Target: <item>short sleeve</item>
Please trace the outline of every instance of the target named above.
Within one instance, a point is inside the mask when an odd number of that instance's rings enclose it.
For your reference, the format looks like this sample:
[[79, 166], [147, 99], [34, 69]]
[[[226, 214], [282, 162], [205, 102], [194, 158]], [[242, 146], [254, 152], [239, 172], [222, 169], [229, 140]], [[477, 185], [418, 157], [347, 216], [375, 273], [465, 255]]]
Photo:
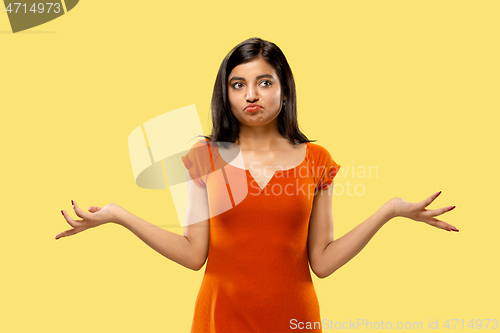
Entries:
[[315, 170], [317, 175], [316, 182], [316, 192], [326, 188], [333, 183], [333, 179], [337, 174], [341, 166], [334, 161], [327, 149], [321, 146], [317, 145], [318, 149], [315, 158]]
[[209, 145], [203, 141], [197, 141], [191, 148], [186, 155], [182, 156], [182, 161], [184, 165], [188, 171], [190, 176], [194, 183], [200, 187], [206, 188], [206, 180], [207, 176], [212, 170], [212, 164], [211, 162]]

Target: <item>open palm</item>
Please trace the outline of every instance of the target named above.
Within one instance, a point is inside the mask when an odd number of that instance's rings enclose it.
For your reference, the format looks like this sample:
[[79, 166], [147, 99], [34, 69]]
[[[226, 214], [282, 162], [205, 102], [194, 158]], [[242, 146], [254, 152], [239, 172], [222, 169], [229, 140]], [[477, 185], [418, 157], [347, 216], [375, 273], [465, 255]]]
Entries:
[[441, 193], [441, 191], [432, 195], [423, 201], [416, 203], [411, 203], [399, 197], [392, 199], [392, 202], [394, 206], [394, 215], [396, 216], [406, 217], [416, 221], [420, 221], [441, 229], [452, 231], [460, 231], [454, 226], [434, 217], [438, 216], [455, 208], [455, 206], [449, 206], [432, 210], [427, 210], [426, 207], [430, 205]]
[[73, 201], [75, 214], [83, 219], [78, 220], [74, 220], [66, 211], [62, 210], [60, 211], [66, 220], [72, 227], [72, 228], [58, 234], [55, 237], [56, 240], [62, 237], [70, 236], [91, 228], [107, 223], [112, 222], [112, 208], [114, 204], [109, 204], [102, 208], [100, 207], [92, 206], [88, 208], [89, 213], [82, 211]]

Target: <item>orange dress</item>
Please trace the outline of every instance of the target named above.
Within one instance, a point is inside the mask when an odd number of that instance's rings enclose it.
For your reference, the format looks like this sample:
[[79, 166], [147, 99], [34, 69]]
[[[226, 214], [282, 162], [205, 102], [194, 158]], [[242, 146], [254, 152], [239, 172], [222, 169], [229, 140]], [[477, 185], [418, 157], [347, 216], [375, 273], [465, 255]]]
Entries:
[[[207, 189], [210, 214], [209, 251], [204, 275], [196, 302], [191, 333], [246, 333], [317, 332], [322, 332], [319, 304], [310, 273], [307, 247], [309, 222], [315, 192], [331, 184], [340, 167], [332, 158], [329, 152], [320, 145], [308, 142], [305, 159], [300, 165], [291, 169], [277, 171], [262, 190], [249, 171], [229, 164], [218, 153], [217, 145], [206, 140], [196, 142], [182, 160], [193, 181], [199, 186]], [[316, 325], [314, 329], [299, 329], [299, 323], [305, 324]]]

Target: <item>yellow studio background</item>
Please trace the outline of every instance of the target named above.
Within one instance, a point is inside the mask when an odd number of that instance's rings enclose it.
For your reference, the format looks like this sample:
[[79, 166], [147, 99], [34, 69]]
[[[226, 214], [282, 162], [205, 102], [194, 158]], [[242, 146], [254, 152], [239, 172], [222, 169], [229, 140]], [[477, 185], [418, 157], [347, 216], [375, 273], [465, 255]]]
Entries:
[[[59, 210], [64, 209], [75, 218], [71, 205], [72, 198], [82, 209], [114, 202], [157, 226], [177, 220], [169, 190], [145, 190], [134, 184], [127, 144], [128, 134], [143, 122], [180, 107], [196, 104], [205, 134], [211, 133], [209, 105], [219, 64], [230, 49], [247, 38], [256, 36], [275, 42], [285, 53], [294, 73], [297, 86], [300, 129], [309, 137], [326, 148], [342, 167], [337, 177], [333, 208], [335, 240], [359, 224], [395, 195], [415, 203], [440, 190], [444, 191], [429, 209], [453, 205], [457, 208], [441, 217], [461, 231], [449, 232], [399, 217], [386, 224], [354, 259], [325, 280], [313, 277], [323, 320], [338, 322], [362, 320], [374, 322], [422, 322], [425, 331], [429, 322], [439, 321], [439, 331], [447, 319], [459, 319], [457, 330], [475, 320], [499, 318], [497, 303], [499, 298], [498, 241], [499, 224], [495, 212], [499, 182], [497, 167], [500, 59], [498, 1], [422, 1], [290, 2], [286, 1], [220, 2], [103, 2], [82, 0], [71, 12], [45, 24], [13, 35], [5, 12], [0, 13], [0, 94], [2, 162], [1, 303], [0, 332], [189, 332], [196, 298], [205, 268], [195, 272], [161, 256], [124, 228], [110, 224], [56, 241], [54, 235], [69, 228]], [[167, 230], [183, 234], [181, 226]]]

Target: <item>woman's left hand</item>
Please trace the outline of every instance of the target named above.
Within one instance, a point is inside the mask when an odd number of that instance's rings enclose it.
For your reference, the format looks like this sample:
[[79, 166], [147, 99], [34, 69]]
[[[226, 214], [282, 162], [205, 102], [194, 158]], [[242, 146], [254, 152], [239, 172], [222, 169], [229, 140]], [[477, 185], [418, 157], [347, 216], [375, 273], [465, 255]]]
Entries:
[[460, 231], [454, 227], [454, 226], [433, 217], [438, 216], [455, 208], [455, 206], [449, 206], [433, 210], [428, 210], [424, 208], [428, 206], [438, 197], [441, 191], [434, 194], [422, 201], [417, 203], [410, 203], [399, 197], [391, 199], [389, 202], [393, 208], [393, 217], [406, 217], [416, 221], [420, 221], [444, 230]]

